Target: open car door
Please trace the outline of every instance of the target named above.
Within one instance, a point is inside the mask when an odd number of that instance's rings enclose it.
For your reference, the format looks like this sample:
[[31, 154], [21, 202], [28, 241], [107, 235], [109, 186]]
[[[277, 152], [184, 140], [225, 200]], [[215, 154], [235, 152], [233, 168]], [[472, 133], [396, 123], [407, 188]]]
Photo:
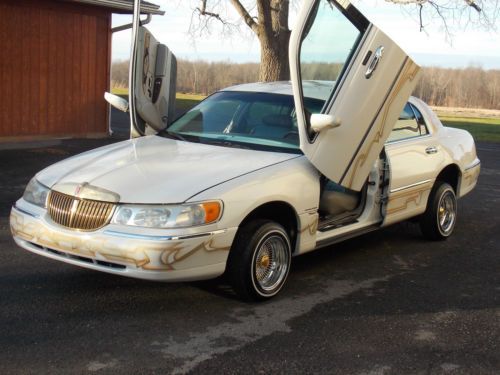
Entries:
[[135, 0], [133, 22], [131, 55], [129, 73], [129, 105], [131, 125], [131, 138], [142, 136], [148, 133], [155, 133], [165, 128], [174, 118], [174, 108], [176, 89], [176, 79], [177, 65], [175, 56], [166, 46], [158, 42], [146, 28], [140, 25], [140, 0]]
[[[417, 82], [417, 76], [420, 69], [391, 39], [371, 23], [347, 0], [305, 0], [291, 36], [290, 47], [290, 66], [301, 149], [314, 166], [329, 179], [347, 188], [357, 191], [361, 190], [376, 159], [379, 155], [390, 132]], [[320, 91], [313, 88], [320, 85], [331, 85], [329, 96], [320, 97], [326, 101], [320, 114], [310, 114], [304, 106], [304, 97], [318, 97]]]

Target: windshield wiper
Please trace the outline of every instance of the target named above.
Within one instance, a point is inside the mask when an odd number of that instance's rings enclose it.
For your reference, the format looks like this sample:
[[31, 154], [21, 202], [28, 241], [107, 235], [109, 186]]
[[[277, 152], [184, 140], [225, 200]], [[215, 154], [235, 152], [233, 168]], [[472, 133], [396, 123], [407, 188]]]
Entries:
[[188, 141], [186, 138], [181, 135], [177, 133], [171, 132], [165, 129], [158, 134], [167, 136], [168, 138], [175, 139], [183, 141]]
[[204, 143], [221, 146], [226, 147], [236, 148], [245, 149], [252, 149], [252, 147], [246, 145], [238, 142], [235, 142], [224, 139], [204, 138], [203, 139], [202, 143]]

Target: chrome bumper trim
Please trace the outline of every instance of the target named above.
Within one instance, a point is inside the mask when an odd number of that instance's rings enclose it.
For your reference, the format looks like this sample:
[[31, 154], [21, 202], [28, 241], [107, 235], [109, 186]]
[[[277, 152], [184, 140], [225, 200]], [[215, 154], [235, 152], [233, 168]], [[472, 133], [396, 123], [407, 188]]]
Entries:
[[465, 169], [465, 171], [467, 171], [476, 167], [480, 165], [481, 163], [479, 159], [478, 161], [474, 163], [470, 166]]
[[20, 209], [17, 205], [13, 205], [15, 206], [12, 206], [12, 209], [35, 218], [40, 218], [40, 215], [38, 214], [33, 213], [21, 208]]
[[207, 236], [225, 233], [227, 230], [225, 229], [209, 232], [199, 233], [187, 235], [171, 236], [161, 236], [149, 235], [135, 234], [110, 230], [104, 230], [104, 234], [118, 237], [139, 239], [143, 240], [160, 241], [166, 241], [181, 240]]
[[390, 193], [393, 193], [401, 191], [407, 189], [411, 188], [425, 184], [426, 184], [432, 181], [433, 180], [430, 179], [422, 181], [416, 183], [398, 188], [391, 190]]

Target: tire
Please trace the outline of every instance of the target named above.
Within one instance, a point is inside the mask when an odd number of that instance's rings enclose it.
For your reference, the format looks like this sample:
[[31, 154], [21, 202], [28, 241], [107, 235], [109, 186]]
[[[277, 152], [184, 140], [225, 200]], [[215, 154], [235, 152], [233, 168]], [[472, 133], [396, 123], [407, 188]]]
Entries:
[[420, 219], [420, 226], [423, 236], [430, 240], [445, 240], [452, 234], [457, 218], [457, 202], [454, 190], [448, 183], [437, 181], [430, 194], [426, 210]]
[[285, 229], [277, 223], [269, 220], [258, 219], [250, 222], [241, 227], [237, 235], [229, 256], [226, 270], [226, 274], [233, 289], [240, 298], [246, 301], [266, 300], [272, 298], [283, 288], [289, 272], [291, 263], [291, 246], [289, 236]]

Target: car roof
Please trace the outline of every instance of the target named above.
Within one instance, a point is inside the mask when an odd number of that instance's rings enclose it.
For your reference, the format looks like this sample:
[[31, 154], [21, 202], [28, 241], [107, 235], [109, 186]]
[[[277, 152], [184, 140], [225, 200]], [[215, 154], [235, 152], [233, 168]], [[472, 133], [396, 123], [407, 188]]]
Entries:
[[[260, 82], [240, 84], [222, 89], [221, 91], [233, 91], [252, 92], [269, 93], [287, 95], [293, 95], [292, 86], [291, 81], [276, 81], [272, 82]], [[334, 81], [320, 80], [308, 80], [303, 82], [304, 97], [326, 100], [334, 86]], [[425, 105], [421, 100], [411, 95], [408, 101], [413, 104], [418, 103], [422, 103]]]
[[[278, 81], [274, 82], [261, 82], [242, 84], [229, 87], [220, 91], [232, 91], [255, 92], [269, 93], [287, 95], [293, 95], [292, 86], [291, 81]], [[304, 95], [305, 97], [319, 99], [323, 100], [328, 97], [334, 85], [333, 81], [309, 80], [304, 82], [303, 87]]]

